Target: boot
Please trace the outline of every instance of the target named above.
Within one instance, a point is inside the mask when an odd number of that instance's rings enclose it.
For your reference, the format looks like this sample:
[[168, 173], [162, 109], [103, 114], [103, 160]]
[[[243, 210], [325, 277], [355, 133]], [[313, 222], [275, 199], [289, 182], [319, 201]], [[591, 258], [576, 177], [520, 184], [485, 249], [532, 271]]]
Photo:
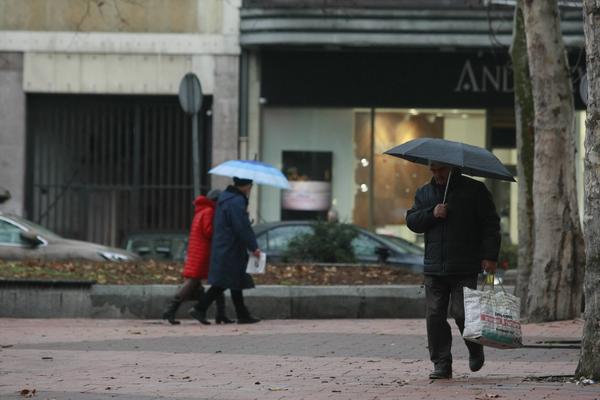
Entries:
[[451, 379], [452, 377], [452, 370], [451, 366], [447, 366], [437, 365], [434, 367], [434, 371], [431, 372], [429, 376], [430, 379]]
[[175, 320], [175, 316], [178, 309], [181, 304], [181, 299], [177, 296], [175, 296], [169, 303], [166, 310], [165, 311], [162, 316], [163, 319], [167, 320], [170, 324], [175, 325], [181, 324], [180, 323], [180, 321]]
[[260, 319], [252, 316], [247, 308], [244, 303], [242, 291], [240, 290], [230, 290], [231, 294], [237, 316], [237, 324], [250, 324], [260, 322]]
[[469, 366], [470, 370], [474, 372], [478, 371], [483, 367], [485, 360], [484, 353], [482, 345], [481, 347], [482, 348], [473, 350], [469, 349]]
[[251, 316], [253, 315], [247, 314], [246, 316], [242, 317], [238, 317], [237, 323], [240, 324], [250, 324], [257, 323], [261, 321], [261, 319]]
[[206, 309], [201, 308], [199, 305], [195, 306], [189, 310], [189, 315], [198, 320], [201, 324], [206, 325], [211, 325], [211, 323], [207, 320], [206, 313]]
[[234, 322], [234, 321], [228, 318], [225, 311], [226, 309], [225, 300], [225, 296], [222, 294], [216, 298], [216, 314], [215, 323], [218, 324], [229, 324]]

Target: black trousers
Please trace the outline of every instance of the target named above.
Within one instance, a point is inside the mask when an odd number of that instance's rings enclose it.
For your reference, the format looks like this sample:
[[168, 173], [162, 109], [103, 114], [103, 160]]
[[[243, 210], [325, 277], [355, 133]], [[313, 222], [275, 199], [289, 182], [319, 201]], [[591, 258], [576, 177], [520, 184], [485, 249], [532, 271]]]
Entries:
[[[461, 333], [463, 332], [465, 319], [463, 287], [476, 288], [477, 284], [477, 274], [471, 275], [455, 275], [445, 276], [425, 275], [426, 299], [426, 316], [428, 343], [430, 358], [436, 367], [451, 368], [452, 362], [451, 346], [452, 342], [451, 328], [447, 321], [449, 304], [451, 315], [454, 319]], [[465, 341], [470, 354], [480, 354], [483, 350], [483, 346], [469, 341]]]
[[[180, 303], [189, 300], [194, 300], [201, 301], [205, 295], [205, 291], [200, 279], [189, 278], [185, 278], [184, 282], [174, 300]], [[222, 292], [218, 295], [212, 300], [216, 300], [217, 308], [217, 316], [225, 316], [225, 298], [223, 292]]]
[[[205, 294], [201, 300], [196, 306], [197, 308], [206, 311], [213, 301], [217, 300], [217, 302], [219, 298], [224, 298], [224, 291], [228, 289], [215, 286], [211, 286]], [[249, 312], [244, 303], [243, 294], [242, 290], [238, 290], [230, 289], [232, 299], [238, 320], [239, 319], [249, 318]]]

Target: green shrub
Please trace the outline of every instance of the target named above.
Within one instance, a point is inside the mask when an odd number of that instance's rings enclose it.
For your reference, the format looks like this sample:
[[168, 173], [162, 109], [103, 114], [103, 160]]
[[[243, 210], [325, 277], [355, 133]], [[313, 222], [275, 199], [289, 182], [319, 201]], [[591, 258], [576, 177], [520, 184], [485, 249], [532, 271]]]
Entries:
[[317, 222], [314, 226], [314, 230], [312, 234], [303, 234], [298, 236], [291, 240], [283, 256], [284, 260], [290, 262], [302, 262], [349, 263], [354, 263], [356, 260], [351, 244], [353, 239], [357, 236], [358, 232], [350, 225], [332, 222]]

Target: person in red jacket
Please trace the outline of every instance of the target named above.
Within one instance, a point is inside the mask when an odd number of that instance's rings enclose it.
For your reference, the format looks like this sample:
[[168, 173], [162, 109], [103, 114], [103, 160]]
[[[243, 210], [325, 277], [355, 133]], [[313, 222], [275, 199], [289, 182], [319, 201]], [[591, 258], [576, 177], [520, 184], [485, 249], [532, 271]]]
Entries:
[[[174, 325], [181, 323], [175, 319], [175, 315], [182, 302], [193, 299], [198, 300], [204, 295], [204, 289], [200, 280], [208, 278], [211, 245], [213, 230], [213, 219], [217, 199], [222, 191], [213, 188], [206, 196], [199, 195], [194, 201], [195, 210], [189, 236], [187, 254], [183, 271], [184, 282], [179, 291], [169, 303], [167, 308], [162, 317]], [[225, 314], [225, 298], [222, 294], [216, 301], [217, 306], [216, 323], [233, 323]], [[205, 319], [199, 322], [207, 325], [211, 323]]]

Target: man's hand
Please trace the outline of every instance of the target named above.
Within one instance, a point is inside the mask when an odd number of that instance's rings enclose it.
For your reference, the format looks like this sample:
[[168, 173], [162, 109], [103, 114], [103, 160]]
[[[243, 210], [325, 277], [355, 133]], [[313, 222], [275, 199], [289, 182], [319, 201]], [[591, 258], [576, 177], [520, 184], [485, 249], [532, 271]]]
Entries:
[[483, 270], [491, 274], [495, 273], [497, 267], [497, 263], [496, 261], [486, 260], [482, 260], [482, 261], [481, 265]]
[[259, 258], [261, 253], [260, 249], [257, 248], [252, 254], [256, 257]]
[[445, 204], [437, 204], [434, 209], [433, 212], [434, 217], [437, 218], [445, 219], [447, 216], [447, 205]]

